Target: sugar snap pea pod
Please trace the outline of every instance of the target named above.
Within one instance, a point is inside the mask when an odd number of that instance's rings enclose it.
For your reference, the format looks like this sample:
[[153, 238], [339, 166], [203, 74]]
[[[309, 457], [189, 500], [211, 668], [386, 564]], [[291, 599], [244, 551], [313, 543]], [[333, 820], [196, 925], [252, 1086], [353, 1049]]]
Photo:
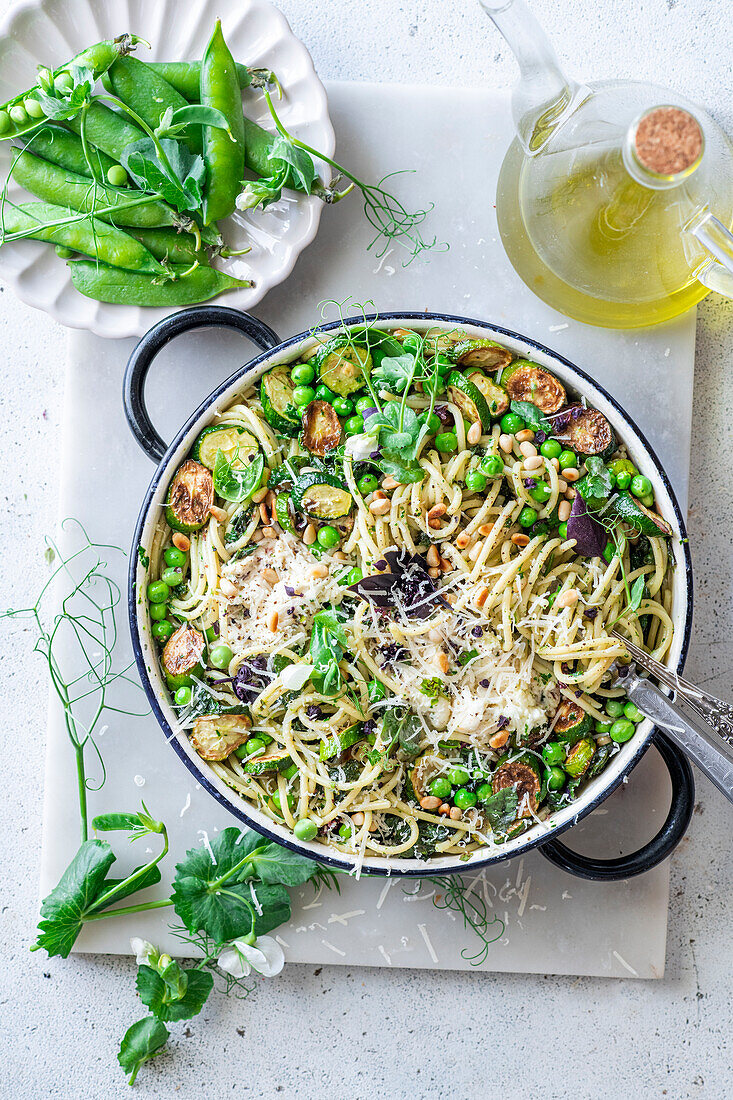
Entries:
[[[33, 132], [23, 143], [30, 152], [56, 165], [83, 176], [90, 174], [90, 168], [85, 156], [81, 139], [74, 133], [58, 125], [48, 124]], [[89, 146], [89, 158], [94, 176], [102, 182], [106, 181], [107, 172], [119, 163], [101, 151]]]
[[[273, 163], [268, 159], [277, 135], [265, 129], [249, 119], [244, 118], [245, 142], [245, 166], [257, 175], [263, 177], [269, 177], [273, 171]], [[302, 189], [296, 182], [292, 174], [292, 169], [289, 170], [285, 185], [295, 190]]]
[[[142, 139], [146, 136], [136, 124], [123, 117], [100, 102], [93, 102], [88, 107], [85, 118], [85, 134], [87, 141], [119, 162], [126, 149], [129, 145]], [[81, 134], [81, 116], [78, 115], [68, 120], [67, 124], [76, 134]]]
[[[99, 184], [95, 185], [90, 178], [70, 171], [35, 156], [27, 151], [22, 151], [15, 159], [12, 171], [13, 178], [34, 195], [42, 200], [82, 212], [93, 213], [107, 221], [112, 221], [117, 225], [147, 227], [179, 225], [182, 218], [162, 201], [147, 198], [142, 192]], [[101, 207], [114, 207], [109, 213], [100, 214]], [[133, 201], [139, 205], [130, 206]]]
[[[97, 78], [107, 71], [116, 59], [129, 53], [140, 40], [136, 35], [124, 34], [112, 40], [102, 41], [87, 48], [50, 74], [54, 80], [64, 73], [69, 73], [74, 66], [89, 68]], [[11, 138], [31, 130], [39, 125], [39, 119], [26, 112], [24, 104], [29, 100], [38, 105], [37, 95], [42, 91], [38, 84], [8, 101], [0, 107], [0, 140]]]
[[236, 279], [211, 267], [200, 266], [184, 275], [186, 267], [172, 268], [172, 272], [180, 277], [174, 281], [165, 281], [154, 276], [133, 272], [123, 272], [118, 269], [90, 261], [81, 260], [68, 262], [71, 273], [72, 283], [79, 292], [95, 300], [115, 304], [170, 308], [200, 303], [226, 291], [253, 286], [251, 282]]
[[9, 235], [21, 233], [30, 238], [48, 242], [129, 271], [140, 271], [154, 274], [164, 272], [163, 266], [140, 241], [121, 230], [94, 217], [65, 225], [55, 225], [44, 228], [48, 223], [58, 222], [69, 216], [69, 210], [49, 203], [29, 203], [16, 206], [6, 201], [0, 210], [0, 244]]
[[[199, 103], [200, 85], [201, 61], [162, 62], [147, 62], [148, 67], [157, 73], [171, 86], [179, 92], [188, 102]], [[249, 86], [252, 82], [252, 78], [259, 70], [250, 70], [243, 64], [235, 63], [235, 68], [240, 90]]]
[[173, 264], [182, 264], [190, 266], [196, 259], [202, 264], [208, 262], [205, 250], [197, 250], [195, 238], [189, 233], [177, 231], [171, 227], [161, 227], [159, 228], [129, 228], [128, 232], [144, 245], [153, 256], [160, 260], [165, 260]]
[[240, 190], [244, 169], [245, 141], [242, 99], [234, 61], [223, 37], [220, 20], [218, 19], [201, 64], [201, 104], [220, 110], [228, 120], [230, 132], [214, 127], [204, 127], [204, 157], [207, 169], [204, 198], [204, 224], [208, 225], [231, 214], [235, 208], [235, 200]]
[[[148, 64], [134, 57], [124, 57], [117, 60], [109, 69], [107, 75], [112, 93], [136, 112], [151, 129], [155, 130], [166, 109], [170, 108], [174, 111], [188, 106], [188, 101]], [[202, 149], [201, 126], [191, 126], [180, 136], [192, 153], [200, 153]]]

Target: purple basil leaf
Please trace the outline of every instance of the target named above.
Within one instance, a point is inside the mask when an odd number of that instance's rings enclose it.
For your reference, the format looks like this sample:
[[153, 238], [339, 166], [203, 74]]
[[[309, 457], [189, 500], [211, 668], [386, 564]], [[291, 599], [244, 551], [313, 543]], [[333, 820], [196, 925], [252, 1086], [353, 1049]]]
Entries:
[[570, 518], [567, 522], [567, 537], [576, 541], [576, 552], [585, 557], [591, 557], [602, 556], [608, 541], [608, 535], [603, 526], [588, 512], [585, 499], [577, 492], [573, 502]]

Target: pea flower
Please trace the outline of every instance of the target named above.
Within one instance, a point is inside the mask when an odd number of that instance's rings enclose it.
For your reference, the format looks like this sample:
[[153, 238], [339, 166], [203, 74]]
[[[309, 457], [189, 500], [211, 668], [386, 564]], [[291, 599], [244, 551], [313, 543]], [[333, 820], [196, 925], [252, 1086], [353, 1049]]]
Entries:
[[283, 950], [274, 938], [264, 935], [251, 944], [242, 939], [233, 941], [222, 951], [218, 958], [218, 965], [222, 970], [236, 978], [245, 978], [253, 970], [267, 977], [273, 977], [280, 973], [283, 968], [285, 960]]
[[152, 944], [138, 937], [133, 937], [130, 941], [131, 950], [135, 954], [137, 964], [155, 967], [159, 957], [158, 951]]

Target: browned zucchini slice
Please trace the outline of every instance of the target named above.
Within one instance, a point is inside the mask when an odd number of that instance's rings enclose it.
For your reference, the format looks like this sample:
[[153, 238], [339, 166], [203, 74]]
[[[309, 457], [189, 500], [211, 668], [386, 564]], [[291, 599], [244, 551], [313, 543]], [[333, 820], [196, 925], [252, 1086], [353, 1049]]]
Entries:
[[566, 392], [562, 384], [548, 371], [537, 364], [525, 359], [518, 359], [502, 372], [501, 383], [506, 389], [510, 399], [532, 403], [547, 416], [556, 412], [566, 403]]
[[530, 816], [537, 811], [538, 801], [541, 784], [539, 776], [533, 767], [519, 759], [506, 762], [497, 769], [492, 778], [492, 786], [494, 793], [509, 787], [516, 787], [518, 802], [518, 818]]
[[616, 450], [616, 440], [614, 432], [608, 420], [600, 411], [576, 405], [571, 409], [571, 418], [566, 428], [556, 432], [555, 437], [577, 453], [583, 455], [598, 455], [606, 459]]
[[342, 428], [334, 407], [328, 402], [317, 400], [311, 402], [306, 408], [302, 416], [302, 438], [303, 444], [309, 452], [321, 456], [338, 447], [342, 440]]
[[509, 398], [503, 387], [496, 383], [481, 371], [476, 370], [468, 373], [467, 378], [482, 394], [486, 401], [491, 417], [496, 418], [503, 416], [509, 408]]
[[346, 398], [352, 393], [362, 388], [364, 384], [364, 374], [371, 370], [372, 359], [368, 350], [353, 343], [349, 335], [342, 334], [323, 344], [315, 361], [321, 381], [335, 393]]
[[188, 623], [183, 623], [168, 640], [162, 652], [161, 659], [169, 686], [173, 689], [190, 684], [192, 675], [196, 674], [200, 675], [202, 671], [201, 659], [205, 648], [205, 636]]
[[564, 770], [573, 778], [578, 778], [584, 775], [590, 765], [596, 750], [594, 741], [590, 738], [583, 738], [576, 743], [570, 750], [563, 765]]
[[463, 339], [452, 345], [448, 352], [448, 357], [453, 361], [464, 367], [480, 367], [486, 369], [497, 369], [506, 367], [511, 361], [512, 353], [494, 341], [487, 339]]
[[573, 744], [593, 728], [593, 721], [590, 715], [576, 702], [565, 700], [558, 709], [552, 735], [556, 740]]
[[248, 715], [203, 715], [195, 720], [191, 736], [191, 741], [198, 754], [204, 759], [214, 761], [223, 760], [248, 739], [252, 722]]
[[170, 485], [166, 502], [165, 517], [168, 524], [173, 530], [186, 534], [199, 530], [208, 520], [214, 499], [214, 487], [212, 473], [206, 466], [192, 459], [188, 459], [179, 468]]

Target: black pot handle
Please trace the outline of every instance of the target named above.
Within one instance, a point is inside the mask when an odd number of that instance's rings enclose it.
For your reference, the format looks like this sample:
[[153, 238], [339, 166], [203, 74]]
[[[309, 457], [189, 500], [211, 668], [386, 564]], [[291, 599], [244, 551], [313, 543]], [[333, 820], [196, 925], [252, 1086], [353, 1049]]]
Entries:
[[145, 402], [145, 383], [147, 374], [156, 356], [169, 341], [186, 331], [208, 327], [225, 327], [239, 330], [265, 352], [281, 343], [279, 336], [267, 324], [248, 314], [230, 307], [207, 305], [182, 310], [172, 314], [155, 325], [142, 337], [132, 353], [126, 367], [123, 383], [123, 403], [128, 424], [135, 439], [151, 460], [159, 464], [168, 447], [152, 424]]
[[581, 855], [571, 850], [558, 839], [549, 841], [538, 848], [542, 855], [561, 869], [578, 877], [598, 881], [615, 881], [629, 878], [650, 870], [670, 855], [682, 838], [689, 824], [694, 809], [695, 789], [693, 774], [688, 758], [659, 730], [655, 730], [649, 743], [657, 748], [668, 770], [672, 785], [672, 800], [667, 818], [656, 836], [640, 849], [629, 855], [605, 860]]

